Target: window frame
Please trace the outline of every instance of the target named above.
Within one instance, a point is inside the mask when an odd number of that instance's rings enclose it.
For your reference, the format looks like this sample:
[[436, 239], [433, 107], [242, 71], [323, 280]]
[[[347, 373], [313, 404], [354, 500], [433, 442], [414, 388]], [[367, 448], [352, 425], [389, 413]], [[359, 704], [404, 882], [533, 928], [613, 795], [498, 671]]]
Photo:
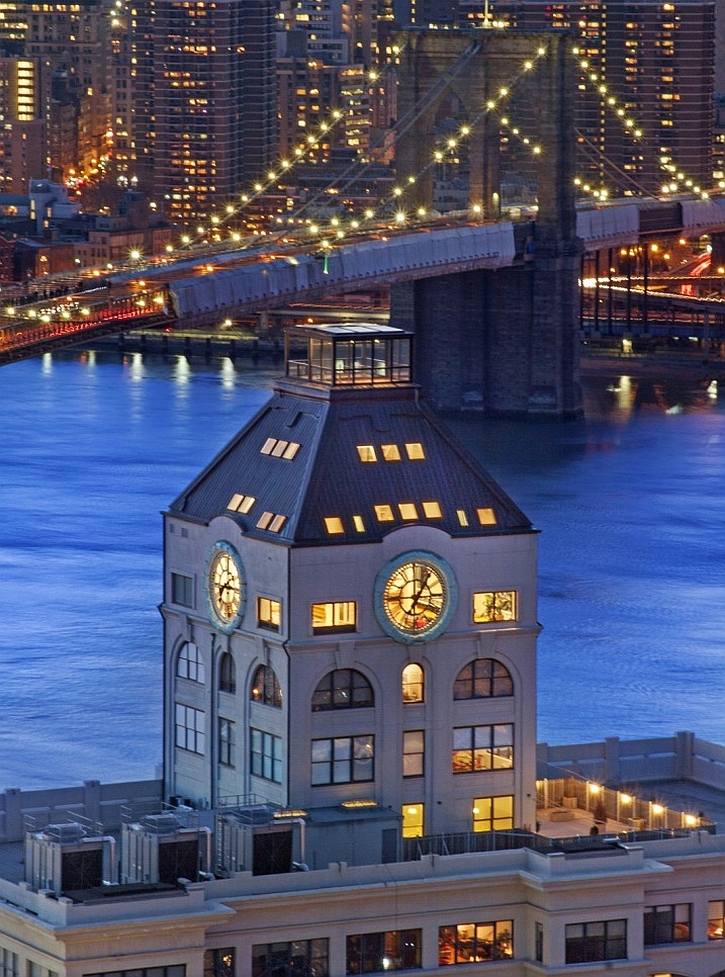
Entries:
[[[205, 665], [202, 653], [199, 648], [194, 642], [188, 641], [183, 641], [178, 651], [176, 663], [176, 677], [183, 679], [199, 684], [205, 684]], [[194, 654], [193, 658], [184, 652], [190, 649], [194, 649]]]
[[170, 602], [175, 605], [190, 608], [194, 608], [194, 576], [175, 571], [171, 571], [170, 578]]
[[[281, 709], [283, 705], [283, 698], [280, 684], [275, 671], [271, 666], [261, 663], [255, 671], [251, 685], [249, 695], [250, 701], [259, 704]], [[254, 692], [259, 689], [261, 694], [255, 697]]]
[[[425, 729], [420, 729], [403, 731], [402, 738], [402, 778], [424, 777], [425, 773]], [[416, 768], [411, 772], [410, 767]]]
[[271, 598], [263, 596], [257, 596], [257, 626], [263, 629], [276, 632], [281, 631], [281, 601]]
[[280, 784], [282, 783], [282, 738], [270, 732], [250, 727], [250, 771], [251, 775], [270, 782]]
[[[668, 904], [645, 906], [644, 919], [644, 933], [643, 940], [645, 946], [663, 945], [684, 942], [692, 942], [692, 903], [678, 903]], [[678, 935], [678, 926], [683, 927], [682, 935]], [[686, 919], [678, 918], [686, 915]]]
[[[438, 932], [438, 966], [488, 963], [503, 960], [514, 959], [514, 926], [513, 919], [457, 923], [440, 926]], [[453, 959], [443, 959], [441, 952], [444, 938], [452, 949]], [[472, 928], [472, 937], [466, 940], [460, 931], [464, 928]], [[491, 939], [484, 939], [484, 930], [491, 928]], [[503, 952], [502, 945], [510, 947], [510, 953]], [[490, 953], [485, 953], [488, 947]]]
[[223, 766], [234, 768], [234, 747], [235, 743], [234, 728], [235, 724], [234, 721], [220, 716], [218, 719], [218, 762]]
[[343, 668], [329, 670], [318, 683], [312, 695], [311, 712], [324, 712], [348, 709], [367, 708], [375, 708], [375, 697], [371, 682], [360, 670], [351, 668]]
[[[454, 727], [451, 766], [453, 775], [471, 773], [509, 771], [514, 768], [515, 729], [513, 723], [490, 724]], [[497, 742], [497, 737], [505, 736], [508, 742]], [[469, 762], [465, 762], [465, 754], [470, 754]], [[480, 761], [488, 758], [488, 763]], [[464, 745], [466, 738], [469, 742]]]
[[[252, 944], [252, 958], [251, 977], [267, 977], [271, 971], [278, 977], [297, 977], [299, 970], [297, 965], [293, 964], [295, 957], [303, 956], [299, 951], [304, 947], [306, 952], [304, 953], [305, 973], [313, 974], [317, 977], [329, 977], [329, 940], [326, 936], [317, 938], [287, 941], [282, 940], [263, 944]], [[276, 953], [280, 957], [283, 952], [288, 958], [285, 966], [279, 958], [272, 959]]]
[[[371, 973], [379, 973], [400, 970], [422, 969], [422, 928], [409, 928], [405, 929], [356, 934], [348, 934], [346, 938], [346, 976], [351, 977]], [[380, 963], [377, 969], [370, 964]]]
[[510, 670], [498, 659], [488, 657], [474, 659], [468, 662], [457, 674], [453, 686], [453, 701], [465, 701], [477, 699], [500, 698], [506, 698], [514, 696], [514, 682]]
[[[347, 601], [330, 601], [312, 602], [310, 609], [310, 623], [312, 634], [317, 635], [336, 633], [355, 633], [357, 630], [358, 614], [357, 601], [351, 600]], [[331, 608], [332, 623], [315, 623], [315, 608]], [[343, 619], [349, 615], [352, 609], [352, 622]], [[343, 615], [339, 613], [345, 609]], [[342, 616], [343, 622], [339, 623]]]
[[184, 750], [195, 755], [204, 756], [206, 747], [205, 738], [205, 723], [206, 719], [204, 711], [176, 701], [174, 715], [175, 730], [174, 739], [175, 748]]
[[[425, 702], [425, 670], [422, 665], [416, 662], [409, 662], [403, 669], [401, 673], [401, 695], [403, 704], [406, 706]], [[419, 675], [414, 679], [411, 677], [406, 678], [406, 673], [414, 670], [418, 670]], [[406, 695], [407, 691], [419, 689], [419, 694]]]
[[[565, 924], [565, 965], [596, 962], [608, 960], [627, 959], [627, 918], [618, 918], [613, 920], [587, 921]], [[622, 927], [623, 933], [611, 936], [608, 931], [616, 926]], [[574, 929], [581, 929], [581, 936], [573, 936]], [[594, 928], [601, 928], [601, 933], [594, 932]], [[623, 947], [623, 953], [616, 952]], [[588, 930], [593, 930], [589, 936]]]
[[[472, 593], [471, 618], [473, 624], [487, 624], [518, 621], [519, 598], [517, 589], [510, 590], [486, 591], [476, 591]], [[490, 598], [491, 610], [490, 615], [485, 615], [483, 611], [476, 611], [477, 599]]]
[[[708, 900], [708, 923], [707, 927], [708, 941], [718, 941], [722, 942], [725, 938], [725, 896], [722, 900]], [[716, 914], [715, 907], [719, 907]]]
[[[375, 736], [371, 734], [360, 734], [356, 735], [315, 738], [311, 739], [311, 787], [356, 783], [369, 783], [375, 780]], [[315, 777], [326, 769], [327, 776], [324, 780]], [[370, 749], [368, 755], [362, 755], [366, 749]]]

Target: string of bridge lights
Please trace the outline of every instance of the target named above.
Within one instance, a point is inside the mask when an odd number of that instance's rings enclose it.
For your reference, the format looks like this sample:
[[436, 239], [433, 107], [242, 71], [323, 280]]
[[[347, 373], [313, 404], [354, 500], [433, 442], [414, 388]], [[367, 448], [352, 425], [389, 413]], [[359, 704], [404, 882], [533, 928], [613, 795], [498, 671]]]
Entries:
[[[612, 111], [623, 127], [625, 132], [636, 141], [642, 138], [643, 132], [634, 120], [602, 81], [599, 73], [591, 69], [589, 60], [585, 57], [579, 59], [579, 67], [585, 80], [594, 86], [607, 108]], [[662, 185], [661, 190], [663, 194], [689, 192], [696, 194], [703, 199], [709, 199], [709, 193], [702, 189], [681, 170], [677, 167], [671, 157], [662, 154], [658, 161], [661, 168], [669, 177], [668, 181]], [[580, 54], [580, 49], [575, 47], [572, 52], [577, 58]], [[583, 190], [587, 188], [582, 184]]]
[[[363, 222], [383, 218], [392, 208], [396, 208], [393, 215], [393, 224], [401, 226], [411, 218], [423, 219], [430, 214], [425, 207], [419, 207], [413, 212], [407, 212], [402, 206], [406, 195], [431, 168], [445, 161], [446, 155], [456, 156], [462, 142], [470, 137], [478, 124], [490, 113], [499, 111], [501, 103], [511, 94], [511, 90], [522, 78], [530, 73], [547, 53], [546, 48], [539, 47], [534, 57], [526, 60], [507, 86], [501, 87], [495, 98], [488, 99], [482, 111], [474, 119], [460, 127], [457, 134], [440, 140], [427, 163], [418, 173], [410, 175], [397, 183], [386, 198], [379, 201], [375, 207], [366, 208], [360, 217], [350, 217], [347, 233], [339, 216], [331, 218], [329, 228], [323, 230], [319, 223], [311, 223], [309, 229], [311, 234], [320, 236], [320, 247], [328, 249], [346, 237], [348, 233], [357, 231]], [[541, 154], [541, 146], [522, 136], [522, 141], [529, 147], [533, 155]], [[481, 205], [474, 205], [471, 209], [474, 214], [481, 214]]]

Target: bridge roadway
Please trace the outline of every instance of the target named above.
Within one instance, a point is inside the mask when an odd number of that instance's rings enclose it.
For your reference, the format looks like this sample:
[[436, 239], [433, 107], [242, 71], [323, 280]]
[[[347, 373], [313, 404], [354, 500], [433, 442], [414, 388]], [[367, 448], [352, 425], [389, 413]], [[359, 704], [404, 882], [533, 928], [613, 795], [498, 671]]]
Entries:
[[[131, 328], [179, 321], [191, 327], [217, 326], [222, 317], [243, 315], [328, 295], [475, 270], [504, 268], [528, 259], [535, 260], [535, 231], [531, 220], [484, 223], [454, 222], [449, 215], [438, 225], [430, 224], [411, 230], [377, 230], [372, 237], [348, 239], [323, 253], [318, 245], [274, 242], [261, 249], [188, 256], [181, 259], [113, 276], [100, 288], [38, 303], [0, 321], [0, 364]], [[689, 237], [725, 231], [725, 198], [691, 198], [672, 200], [628, 200], [577, 209], [577, 234], [587, 251], [628, 246], [649, 235], [682, 234]]]

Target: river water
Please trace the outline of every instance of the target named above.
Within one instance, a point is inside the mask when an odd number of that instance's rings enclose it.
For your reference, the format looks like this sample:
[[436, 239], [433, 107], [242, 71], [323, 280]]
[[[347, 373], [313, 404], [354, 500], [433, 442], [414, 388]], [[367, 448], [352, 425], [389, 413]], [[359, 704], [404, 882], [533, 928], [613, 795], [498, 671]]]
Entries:
[[[226, 359], [188, 362], [185, 358], [89, 353], [51, 356], [1, 368], [0, 381], [0, 787], [60, 786], [93, 778], [108, 781], [156, 776], [161, 756], [161, 519], [159, 514], [267, 398], [278, 369], [255, 368]], [[541, 531], [538, 737], [552, 744], [670, 734], [687, 729], [704, 738], [725, 743], [725, 382], [720, 397], [708, 391], [705, 371], [691, 380], [626, 376], [624, 368], [602, 368], [585, 376], [586, 416], [582, 422], [529, 424], [465, 418], [452, 420], [452, 426]]]

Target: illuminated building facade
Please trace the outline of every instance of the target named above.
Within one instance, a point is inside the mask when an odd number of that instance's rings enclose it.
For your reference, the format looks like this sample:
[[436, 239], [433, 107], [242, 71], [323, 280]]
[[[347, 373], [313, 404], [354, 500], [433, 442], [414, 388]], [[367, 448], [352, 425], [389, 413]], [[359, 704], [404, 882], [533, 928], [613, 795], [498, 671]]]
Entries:
[[[157, 781], [5, 793], [0, 846], [0, 959], [4, 977], [353, 977], [401, 971], [520, 977], [587, 975], [720, 977], [725, 949], [725, 836], [707, 832], [696, 817], [684, 830], [549, 840], [536, 833], [535, 731], [537, 532], [509, 497], [426, 408], [412, 379], [412, 337], [400, 330], [360, 323], [299, 329], [305, 352], [290, 355], [274, 395], [169, 507], [164, 516], [164, 668], [165, 810]], [[574, 815], [563, 802], [557, 814]]]
[[133, 7], [136, 50], [133, 57], [135, 110], [134, 133], [139, 183], [153, 193], [168, 218], [183, 225], [209, 214], [212, 209], [228, 202], [272, 162], [275, 149], [276, 119], [274, 56], [274, 20], [271, 0], [249, 3], [244, 0], [194, 0], [149, 0]]
[[[48, 4], [31, 2], [24, 5], [27, 22], [25, 55], [38, 61], [40, 68], [41, 113], [46, 125], [48, 140], [48, 160], [50, 167], [68, 177], [74, 169], [89, 174], [97, 171], [100, 161], [109, 150], [110, 104], [108, 62], [108, 11], [102, 0], [83, 0], [78, 2]], [[69, 123], [73, 131], [68, 133]]]
[[516, 506], [424, 409], [413, 382], [411, 336], [393, 328], [347, 325], [299, 329], [309, 356], [292, 360], [275, 396], [170, 507], [165, 518], [165, 767], [168, 792], [198, 806], [223, 804], [237, 796], [318, 812], [361, 798], [372, 798], [380, 816], [377, 831], [369, 825], [375, 852], [388, 845], [393, 859], [399, 821], [403, 838], [446, 831], [477, 832], [534, 823], [535, 682], [537, 533]]
[[31, 178], [45, 176], [45, 126], [40, 114], [39, 67], [37, 60], [20, 57], [0, 58], [0, 189], [6, 193], [25, 193]]
[[[561, 28], [579, 36], [579, 56], [588, 66], [580, 79], [576, 105], [578, 137], [578, 174], [596, 186], [617, 187], [624, 191], [656, 193], [678, 172], [703, 189], [712, 186], [715, 6], [710, 0], [658, 3], [651, 0], [630, 0], [626, 3], [548, 3], [541, 0], [503, 0], [490, 5], [490, 16], [505, 25], [526, 30]], [[482, 23], [483, 4], [461, 4], [461, 22]], [[614, 97], [622, 116], [608, 106], [608, 97]], [[519, 106], [518, 118], [525, 118], [525, 106]], [[642, 136], [633, 136], [636, 128]]]

